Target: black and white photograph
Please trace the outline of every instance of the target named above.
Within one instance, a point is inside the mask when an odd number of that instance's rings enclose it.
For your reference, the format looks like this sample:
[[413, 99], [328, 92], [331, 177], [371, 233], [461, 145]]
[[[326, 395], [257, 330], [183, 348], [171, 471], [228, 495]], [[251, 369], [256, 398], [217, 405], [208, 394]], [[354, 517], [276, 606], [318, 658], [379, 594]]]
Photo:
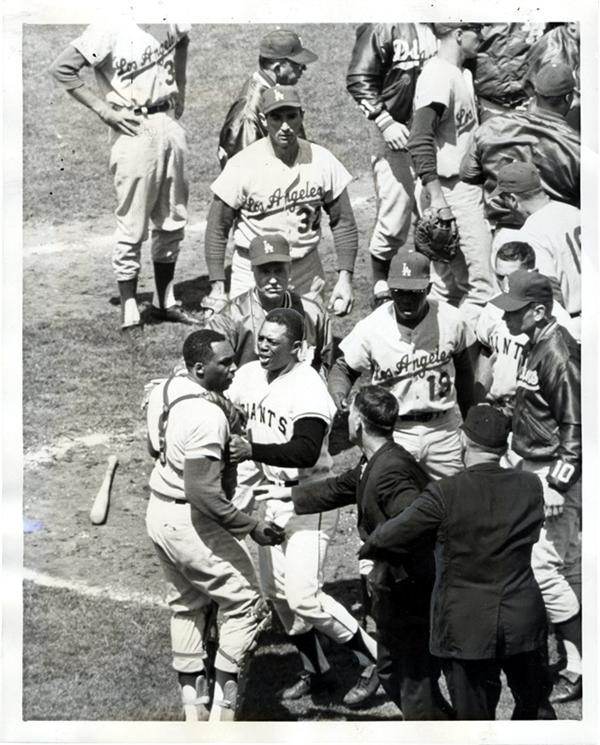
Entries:
[[3, 238], [3, 411], [2, 742], [278, 742], [593, 743], [598, 741], [597, 547], [598, 419], [598, 3], [526, 4], [339, 3], [292, 8], [149, 3], [7, 4], [3, 11]]

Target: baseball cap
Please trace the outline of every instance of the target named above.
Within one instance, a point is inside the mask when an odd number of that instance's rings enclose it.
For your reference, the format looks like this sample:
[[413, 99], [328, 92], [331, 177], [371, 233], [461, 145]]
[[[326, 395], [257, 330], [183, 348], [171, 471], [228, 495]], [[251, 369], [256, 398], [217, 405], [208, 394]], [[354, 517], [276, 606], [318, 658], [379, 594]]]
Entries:
[[485, 447], [498, 448], [506, 445], [511, 426], [511, 420], [499, 410], [488, 404], [478, 404], [469, 409], [465, 420], [461, 427], [468, 437], [476, 443]]
[[300, 64], [308, 64], [317, 60], [318, 56], [309, 50], [303, 47], [301, 38], [294, 32], [290, 30], [278, 29], [269, 33], [261, 40], [259, 48], [259, 55], [268, 59], [288, 59]]
[[460, 23], [434, 23], [433, 28], [435, 35], [438, 37], [444, 36], [452, 31], [457, 29], [468, 30], [480, 33], [484, 24], [470, 23]]
[[573, 72], [570, 66], [564, 63], [549, 63], [542, 66], [538, 72], [533, 84], [535, 92], [543, 96], [559, 96], [564, 95], [573, 91], [575, 86], [575, 81]]
[[289, 243], [281, 234], [272, 234], [267, 236], [257, 236], [250, 242], [249, 249], [250, 261], [252, 266], [257, 266], [272, 262], [291, 263]]
[[262, 111], [265, 115], [279, 108], [297, 108], [301, 109], [302, 107], [297, 91], [293, 86], [278, 85], [267, 89], [262, 93], [261, 104]]
[[427, 288], [430, 282], [430, 262], [428, 258], [422, 254], [412, 249], [401, 248], [392, 260], [387, 282], [390, 289], [413, 290], [423, 290]]
[[535, 270], [520, 269], [508, 276], [508, 290], [493, 298], [490, 302], [505, 311], [516, 311], [532, 303], [553, 303], [552, 289], [549, 278]]
[[514, 161], [501, 167], [498, 172], [497, 179], [497, 185], [491, 195], [494, 196], [504, 193], [511, 193], [518, 194], [528, 192], [542, 187], [541, 180], [536, 167], [533, 163]]

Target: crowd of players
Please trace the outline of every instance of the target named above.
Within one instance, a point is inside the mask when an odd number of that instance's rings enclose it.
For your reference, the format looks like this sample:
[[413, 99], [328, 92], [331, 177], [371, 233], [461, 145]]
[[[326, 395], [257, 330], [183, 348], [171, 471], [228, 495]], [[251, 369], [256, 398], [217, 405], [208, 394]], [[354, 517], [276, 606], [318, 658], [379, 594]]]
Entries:
[[[364, 672], [343, 700], [348, 707], [365, 707], [380, 683], [408, 720], [494, 719], [503, 669], [515, 702], [513, 719], [556, 718], [552, 704], [581, 698], [581, 412], [580, 367], [581, 270], [579, 94], [579, 34], [577, 24], [398, 23], [358, 26], [346, 86], [369, 121], [378, 215], [368, 249], [372, 267], [372, 311], [336, 346], [330, 316], [351, 313], [358, 233], [347, 188], [353, 177], [329, 150], [311, 141], [296, 83], [316, 57], [292, 30], [273, 31], [260, 41], [258, 66], [227, 114], [219, 141], [220, 175], [215, 181], [204, 242], [211, 286], [201, 318], [185, 311], [173, 298], [174, 269], [187, 215], [183, 131], [177, 121], [184, 109], [187, 27], [91, 26], [52, 64], [54, 77], [112, 128], [111, 164], [119, 202], [117, 243], [113, 261], [122, 301], [122, 327], [128, 332], [143, 322], [135, 298], [141, 246], [151, 220], [156, 288], [151, 311], [154, 319], [201, 325], [184, 341], [182, 366], [148, 393], [149, 448], [155, 458], [146, 523], [169, 585], [173, 663], [179, 677], [186, 720], [234, 718], [242, 669], [264, 623], [267, 597], [302, 659], [302, 674], [280, 694], [287, 700], [333, 687], [335, 680], [322, 647], [323, 636], [349, 648]], [[342, 505], [357, 504], [364, 606], [376, 624], [374, 637], [323, 586], [324, 563]], [[461, 249], [451, 262], [429, 262], [408, 240], [413, 217], [428, 206], [457, 225]], [[355, 468], [334, 476], [328, 436], [333, 425], [346, 431], [362, 454]], [[325, 277], [319, 254], [322, 211], [327, 212], [337, 259], [338, 278], [325, 309]], [[552, 623], [560, 655], [554, 677], [548, 666], [547, 619]], [[220, 615], [218, 649], [206, 665], [215, 603]], [[103, 97], [92, 91], [78, 74], [85, 65], [94, 67]], [[258, 545], [258, 567], [254, 566], [244, 542], [249, 535]], [[226, 286], [225, 258], [229, 240], [233, 243], [231, 278]], [[442, 671], [451, 697], [447, 702], [438, 686]]]

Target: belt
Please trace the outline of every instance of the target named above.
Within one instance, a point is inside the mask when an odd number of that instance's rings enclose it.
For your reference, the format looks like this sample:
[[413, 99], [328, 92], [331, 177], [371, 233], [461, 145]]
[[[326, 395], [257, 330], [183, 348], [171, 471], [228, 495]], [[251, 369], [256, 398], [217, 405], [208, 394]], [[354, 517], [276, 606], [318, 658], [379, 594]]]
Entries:
[[182, 499], [174, 498], [164, 495], [152, 490], [151, 494], [160, 500], [173, 503], [180, 505], [184, 505], [189, 504], [188, 500]]
[[284, 480], [286, 481], [276, 480], [272, 482], [272, 483], [277, 486], [290, 487], [296, 486], [300, 483], [298, 479], [294, 479], [296, 480]]
[[137, 107], [132, 110], [135, 115], [150, 115], [158, 113], [162, 113], [168, 111], [171, 107], [171, 101], [165, 101], [158, 104], [152, 104], [148, 106], [143, 106]]
[[577, 318], [581, 317], [581, 311], [576, 311], [578, 312], [570, 313], [570, 317], [574, 319]]
[[406, 421], [427, 422], [445, 415], [448, 411], [440, 411], [436, 412], [424, 412], [420, 413], [416, 412], [411, 414], [401, 415], [396, 418], [400, 421]]

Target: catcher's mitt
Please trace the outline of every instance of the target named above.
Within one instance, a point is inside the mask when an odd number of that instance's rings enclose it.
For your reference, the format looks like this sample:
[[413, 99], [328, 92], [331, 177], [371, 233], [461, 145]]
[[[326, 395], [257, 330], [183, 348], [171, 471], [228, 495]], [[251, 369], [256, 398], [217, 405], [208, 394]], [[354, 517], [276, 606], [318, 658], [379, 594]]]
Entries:
[[203, 395], [204, 398], [220, 407], [224, 414], [229, 424], [231, 433], [233, 434], [244, 435], [246, 431], [246, 414], [242, 409], [234, 405], [231, 401], [221, 394], [214, 391], [206, 391]]
[[416, 223], [414, 234], [414, 241], [415, 249], [433, 261], [448, 263], [454, 258], [459, 247], [459, 234], [455, 219], [449, 207], [435, 209], [430, 207], [424, 210], [422, 216]]

